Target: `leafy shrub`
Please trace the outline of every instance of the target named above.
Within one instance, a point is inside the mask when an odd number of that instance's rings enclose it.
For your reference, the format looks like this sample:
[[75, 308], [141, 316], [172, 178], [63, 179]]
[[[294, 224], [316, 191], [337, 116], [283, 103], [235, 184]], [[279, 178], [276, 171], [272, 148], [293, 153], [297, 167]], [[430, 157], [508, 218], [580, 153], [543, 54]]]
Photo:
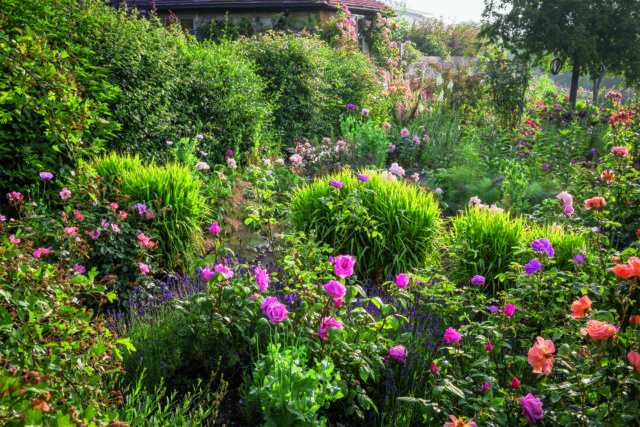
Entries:
[[[262, 92], [264, 86], [260, 78], [256, 76], [250, 63], [230, 44], [201, 44], [183, 33], [178, 24], [166, 27], [153, 15], [145, 19], [125, 9], [117, 10], [98, 0], [91, 0], [80, 3], [72, 0], [54, 1], [8, 0], [2, 10], [10, 17], [9, 28], [35, 27], [46, 34], [48, 39], [64, 48], [78, 65], [78, 80], [91, 100], [101, 100], [105, 96], [102, 87], [107, 86], [111, 97], [105, 104], [109, 106], [112, 121], [122, 124], [121, 129], [108, 143], [108, 147], [116, 150], [140, 152], [161, 159], [168, 149], [164, 141], [205, 134], [204, 147], [220, 161], [227, 149], [236, 149], [239, 153], [269, 140], [267, 128], [272, 109]], [[111, 89], [114, 85], [122, 90]]]
[[[106, 103], [114, 99], [117, 88], [101, 80], [101, 74], [94, 70], [83, 70], [69, 52], [56, 46], [56, 42], [28, 28], [11, 34], [6, 33], [0, 21], [0, 78], [3, 95], [0, 105], [0, 194], [5, 194], [17, 187], [25, 193], [39, 179], [38, 174], [43, 171], [53, 173], [55, 182], [62, 176], [68, 176], [79, 160], [100, 151], [104, 146], [103, 138], [108, 137], [116, 127], [103, 119], [107, 113]], [[81, 78], [84, 73], [97, 80], [89, 91], [93, 95], [89, 98]], [[48, 192], [53, 193], [55, 187], [50, 186]]]
[[291, 144], [299, 137], [307, 137], [331, 134], [331, 129], [338, 130], [340, 112], [345, 111], [348, 104], [353, 104], [363, 109], [376, 88], [373, 67], [362, 53], [349, 51], [344, 52], [333, 49], [317, 38], [296, 36], [279, 33], [268, 32], [239, 42], [245, 52], [256, 64], [256, 72], [267, 82], [266, 91], [272, 97], [277, 97], [274, 124], [276, 130], [284, 143]]
[[93, 312], [82, 305], [83, 297], [90, 293], [104, 302], [111, 301], [117, 296], [113, 293], [105, 294], [105, 282], [94, 282], [97, 271], [93, 270], [86, 275], [78, 274], [72, 277], [69, 268], [62, 263], [50, 264], [46, 254], [38, 258], [30, 254], [35, 250], [31, 242], [23, 237], [18, 243], [11, 243], [3, 233], [0, 243], [0, 335], [2, 339], [2, 349], [0, 355], [0, 410], [4, 425], [22, 426], [31, 425], [67, 425], [78, 420], [88, 425], [91, 419], [107, 422], [117, 417], [110, 407], [110, 400], [117, 398], [117, 393], [104, 389], [101, 377], [120, 370], [121, 349], [133, 349], [128, 339], [119, 339], [109, 331], [103, 317], [94, 317]]
[[467, 209], [452, 219], [450, 232], [451, 254], [455, 266], [454, 275], [457, 281], [468, 281], [475, 275], [480, 275], [486, 278], [485, 288], [494, 293], [500, 285], [494, 277], [507, 270], [512, 262], [518, 261], [518, 254], [524, 237], [527, 231], [525, 224], [520, 217], [512, 218], [508, 212], [493, 210], [487, 206], [484, 210], [477, 207]]
[[270, 343], [264, 355], [255, 363], [253, 373], [253, 381], [246, 397], [248, 406], [255, 400], [261, 406], [266, 426], [289, 426], [300, 425], [309, 426], [326, 426], [326, 417], [318, 417], [317, 412], [331, 402], [338, 400], [344, 396], [336, 382], [340, 380], [340, 375], [334, 372], [335, 367], [331, 360], [326, 358], [319, 362], [310, 363], [305, 345], [284, 345], [280, 343]]
[[[440, 229], [440, 210], [431, 193], [426, 193], [417, 187], [406, 182], [392, 180], [386, 175], [370, 170], [360, 172], [369, 176], [369, 182], [359, 181], [350, 171], [346, 170], [298, 189], [294, 195], [291, 220], [296, 229], [309, 233], [314, 230], [321, 242], [329, 244], [337, 254], [350, 254], [357, 259], [356, 269], [360, 277], [378, 280], [391, 274], [406, 272], [422, 266], [432, 252]], [[339, 189], [329, 186], [328, 180], [338, 180], [345, 186]]]
[[498, 202], [501, 197], [501, 185], [502, 181], [499, 177], [492, 179], [487, 172], [476, 166], [468, 164], [462, 166], [454, 166], [448, 169], [438, 169], [430, 184], [433, 187], [440, 187], [446, 204], [446, 214], [453, 215], [462, 210], [468, 205], [469, 199], [476, 196], [482, 199], [485, 203], [492, 204]]
[[137, 218], [153, 218], [158, 237], [157, 247], [163, 256], [163, 265], [170, 269], [178, 268], [182, 261], [189, 260], [193, 253], [201, 247], [201, 226], [210, 219], [209, 209], [200, 193], [202, 181], [195, 177], [190, 167], [172, 163], [160, 167], [152, 162], [144, 166], [138, 155], [132, 157], [128, 155], [120, 156], [113, 153], [98, 159], [96, 166], [97, 173], [105, 178], [106, 183], [112, 186], [112, 195], [124, 194], [129, 196], [129, 209], [133, 209], [133, 201], [144, 204], [144, 209], [139, 208], [132, 214]]

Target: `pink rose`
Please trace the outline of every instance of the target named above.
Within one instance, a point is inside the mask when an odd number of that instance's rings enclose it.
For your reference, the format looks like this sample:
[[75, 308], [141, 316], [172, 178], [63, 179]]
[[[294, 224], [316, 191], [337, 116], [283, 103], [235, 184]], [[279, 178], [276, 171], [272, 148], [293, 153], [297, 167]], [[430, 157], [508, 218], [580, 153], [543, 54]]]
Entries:
[[342, 278], [350, 277], [353, 273], [353, 268], [357, 260], [349, 255], [340, 255], [335, 257], [334, 262], [334, 266], [335, 274]]
[[403, 128], [400, 133], [402, 137], [405, 137], [409, 136], [410, 133], [408, 129], [404, 128]]
[[460, 341], [461, 337], [460, 333], [455, 329], [451, 327], [449, 327], [445, 332], [444, 336], [445, 340], [449, 343], [456, 343]]
[[147, 265], [143, 264], [144, 263], [139, 263], [139, 267], [143, 275], [148, 274], [150, 271]]
[[504, 312], [507, 316], [511, 317], [514, 314], [516, 306], [512, 304], [507, 304], [504, 308]]
[[220, 226], [219, 228], [218, 222], [213, 222], [209, 229], [210, 233], [215, 234], [219, 234], [221, 231]]
[[535, 424], [537, 420], [543, 419], [544, 415], [542, 407], [543, 405], [541, 401], [533, 396], [530, 392], [527, 396], [522, 397], [518, 399], [522, 406], [522, 411], [524, 416], [530, 423]]
[[266, 315], [273, 325], [274, 324], [282, 322], [288, 315], [288, 311], [285, 305], [279, 302], [275, 301], [268, 305], [266, 309]]
[[261, 306], [262, 313], [266, 315], [268, 307], [272, 304], [274, 303], [278, 303], [278, 301], [276, 297], [266, 297]]
[[201, 273], [204, 280], [208, 282], [215, 274], [215, 271], [210, 270], [209, 268], [205, 268]]
[[389, 356], [395, 360], [403, 364], [405, 360], [407, 355], [407, 351], [405, 347], [401, 345], [396, 346], [390, 347], [389, 352]]
[[346, 293], [346, 287], [339, 282], [334, 280], [330, 280], [327, 284], [323, 285], [325, 290], [329, 296], [333, 296], [336, 307], [340, 307], [342, 299]]
[[398, 274], [400, 275], [396, 275], [396, 285], [400, 288], [405, 288], [410, 282], [410, 280], [406, 274]]
[[327, 334], [329, 328], [334, 328], [343, 329], [343, 325], [342, 322], [332, 317], [327, 318], [323, 318], [321, 324], [320, 328], [318, 331], [318, 335], [322, 338], [326, 340], [328, 339]]
[[259, 287], [260, 289], [260, 293], [263, 293], [268, 287], [269, 282], [270, 284], [270, 278], [267, 272], [259, 267], [256, 267], [254, 271], [256, 276], [256, 283]]
[[229, 279], [233, 277], [234, 276], [234, 272], [227, 267], [219, 264], [215, 266], [215, 272], [220, 272], [225, 279]]
[[15, 236], [16, 235], [11, 235], [10, 238], [10, 243], [13, 244], [17, 244], [21, 242], [21, 240], [20, 239], [16, 239]]
[[110, 203], [109, 207], [110, 206], [113, 210], [114, 208], [114, 210], [118, 208], [118, 204], [116, 203]]
[[387, 124], [386, 122], [383, 126], [385, 130], [390, 130], [391, 126], [391, 124], [387, 122]]
[[67, 227], [65, 228], [64, 229], [64, 233], [70, 235], [68, 236], [73, 236], [77, 234], [78, 228], [79, 227]]

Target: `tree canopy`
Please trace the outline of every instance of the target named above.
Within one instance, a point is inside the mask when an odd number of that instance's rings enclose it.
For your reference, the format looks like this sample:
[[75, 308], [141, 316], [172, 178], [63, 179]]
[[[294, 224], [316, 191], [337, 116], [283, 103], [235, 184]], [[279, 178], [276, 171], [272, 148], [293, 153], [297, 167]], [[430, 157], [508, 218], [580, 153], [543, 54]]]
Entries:
[[570, 103], [575, 104], [579, 76], [588, 74], [594, 78], [598, 75], [604, 66], [608, 72], [624, 76], [629, 84], [636, 85], [640, 82], [640, 0], [485, 0], [484, 20], [482, 34], [494, 43], [498, 43], [518, 57], [537, 60], [538, 64], [550, 56], [557, 57], [573, 70], [570, 94]]

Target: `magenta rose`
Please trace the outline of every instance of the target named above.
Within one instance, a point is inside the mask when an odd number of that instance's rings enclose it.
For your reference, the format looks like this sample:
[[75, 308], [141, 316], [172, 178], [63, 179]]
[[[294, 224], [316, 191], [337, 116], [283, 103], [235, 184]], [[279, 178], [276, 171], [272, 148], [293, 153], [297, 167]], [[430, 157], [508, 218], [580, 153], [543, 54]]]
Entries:
[[330, 280], [327, 284], [323, 285], [328, 295], [333, 296], [335, 303], [335, 307], [340, 307], [342, 299], [346, 293], [346, 287], [339, 282], [334, 280]]
[[279, 323], [283, 321], [288, 316], [288, 312], [285, 305], [281, 303], [276, 301], [269, 304], [267, 308], [265, 313], [267, 317], [271, 322], [273, 324]]
[[516, 306], [512, 304], [507, 304], [504, 308], [504, 312], [507, 316], [511, 317], [514, 314]]
[[356, 262], [356, 259], [349, 255], [340, 255], [335, 257], [334, 262], [334, 266], [335, 274], [342, 278], [350, 277], [353, 273], [353, 268]]
[[530, 392], [527, 396], [522, 397], [518, 399], [522, 406], [523, 415], [530, 423], [535, 424], [537, 420], [543, 419], [544, 415], [542, 407], [543, 405], [539, 399], [534, 397]]
[[215, 266], [215, 272], [220, 272], [225, 279], [229, 279], [233, 277], [234, 276], [234, 272], [227, 267], [219, 264]]
[[410, 282], [410, 280], [406, 274], [400, 274], [396, 275], [396, 285], [401, 288], [405, 288]]
[[263, 270], [259, 267], [256, 267], [254, 271], [256, 276], [256, 283], [259, 287], [260, 289], [260, 293], [263, 293], [268, 287], [269, 282], [270, 284], [270, 278], [267, 272], [268, 271]]
[[205, 268], [201, 273], [204, 280], [208, 282], [215, 274], [215, 271], [210, 270], [209, 268]]
[[213, 222], [209, 229], [210, 233], [215, 234], [219, 234], [221, 231], [220, 226], [219, 228], [218, 222]]
[[266, 297], [261, 306], [262, 313], [266, 315], [268, 307], [272, 304], [274, 303], [278, 303], [278, 301], [276, 297]]
[[397, 345], [399, 346], [394, 346], [390, 347], [389, 352], [389, 356], [395, 360], [403, 364], [405, 360], [407, 355], [407, 351], [405, 347], [401, 345]]
[[343, 325], [342, 322], [332, 317], [327, 318], [323, 318], [321, 324], [320, 328], [318, 331], [318, 335], [322, 338], [326, 340], [328, 339], [327, 334], [329, 328], [334, 328], [343, 329]]
[[451, 327], [449, 327], [445, 332], [444, 336], [445, 340], [449, 343], [456, 343], [460, 341], [461, 337], [460, 333], [455, 329]]

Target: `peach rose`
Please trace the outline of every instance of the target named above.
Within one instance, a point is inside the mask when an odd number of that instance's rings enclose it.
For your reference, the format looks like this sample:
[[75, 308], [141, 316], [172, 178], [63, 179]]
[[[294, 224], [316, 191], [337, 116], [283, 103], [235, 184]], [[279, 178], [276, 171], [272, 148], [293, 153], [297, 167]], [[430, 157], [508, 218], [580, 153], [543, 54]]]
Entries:
[[630, 363], [634, 365], [638, 373], [640, 373], [640, 354], [634, 351], [630, 351], [628, 354], [628, 358], [630, 362]]
[[583, 297], [578, 300], [574, 301], [571, 306], [572, 312], [571, 316], [576, 319], [581, 319], [585, 316], [586, 312], [592, 311], [591, 305], [592, 307], [592, 302], [588, 296], [584, 295]]
[[612, 153], [616, 155], [622, 156], [626, 156], [629, 155], [629, 151], [627, 147], [625, 146], [615, 146], [617, 147], [612, 147]]
[[620, 330], [613, 325], [606, 322], [594, 320], [589, 320], [587, 323], [586, 328], [581, 328], [580, 333], [584, 336], [589, 336], [595, 340], [604, 340], [608, 339], [616, 334]]
[[600, 208], [606, 206], [606, 202], [604, 198], [602, 197], [593, 197], [595, 198], [587, 199], [584, 203], [585, 208], [589, 210], [593, 208]]
[[550, 374], [553, 366], [552, 362], [553, 360], [553, 354], [555, 351], [554, 345], [551, 340], [545, 340], [541, 337], [537, 337], [537, 343], [528, 351], [528, 363], [534, 368], [532, 372], [535, 373], [540, 373], [544, 372], [547, 376]]

